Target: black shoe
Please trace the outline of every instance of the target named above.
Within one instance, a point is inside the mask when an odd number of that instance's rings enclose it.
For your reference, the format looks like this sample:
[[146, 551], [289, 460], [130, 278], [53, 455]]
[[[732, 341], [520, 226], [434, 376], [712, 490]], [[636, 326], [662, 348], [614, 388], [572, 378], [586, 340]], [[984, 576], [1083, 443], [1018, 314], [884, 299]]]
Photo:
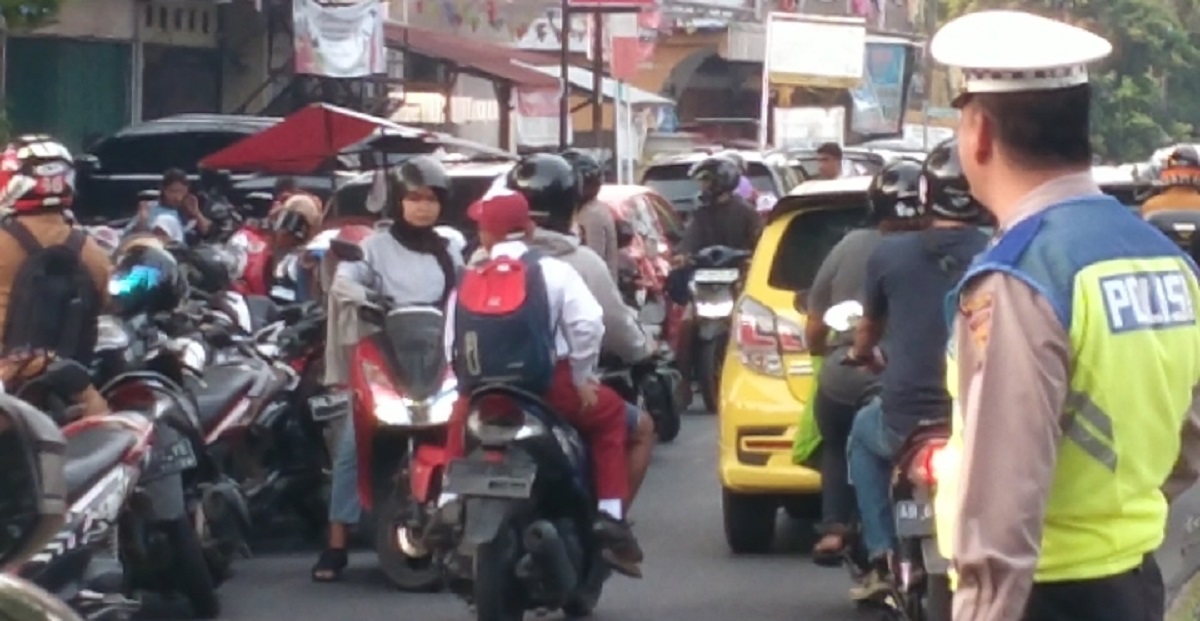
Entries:
[[602, 513], [594, 526], [594, 533], [599, 543], [602, 547], [601, 556], [614, 570], [626, 576], [634, 578], [642, 578], [640, 564], [643, 560], [644, 556], [636, 538], [633, 534], [629, 523], [622, 520], [617, 520], [606, 514]]

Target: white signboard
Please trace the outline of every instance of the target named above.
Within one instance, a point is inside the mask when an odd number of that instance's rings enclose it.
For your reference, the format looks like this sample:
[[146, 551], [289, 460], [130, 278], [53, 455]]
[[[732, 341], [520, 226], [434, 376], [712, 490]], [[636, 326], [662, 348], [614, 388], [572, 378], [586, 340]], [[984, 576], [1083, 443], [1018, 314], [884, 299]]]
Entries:
[[767, 22], [765, 65], [770, 83], [800, 86], [832, 88], [854, 88], [863, 80], [867, 33], [863, 18], [841, 18], [781, 13], [770, 13]]
[[789, 148], [814, 147], [825, 142], [843, 143], [845, 127], [845, 109], [841, 107], [824, 108], [820, 107], [801, 107], [797, 108], [774, 108], [774, 136], [773, 145], [777, 148], [785, 149]]

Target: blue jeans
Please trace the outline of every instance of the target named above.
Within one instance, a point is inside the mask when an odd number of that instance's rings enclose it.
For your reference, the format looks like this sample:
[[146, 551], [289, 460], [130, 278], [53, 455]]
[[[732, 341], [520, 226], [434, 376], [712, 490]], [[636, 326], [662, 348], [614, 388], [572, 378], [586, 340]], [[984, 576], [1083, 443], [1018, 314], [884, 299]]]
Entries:
[[858, 411], [851, 429], [847, 447], [847, 454], [850, 478], [854, 487], [861, 518], [864, 543], [872, 560], [881, 556], [894, 549], [896, 538], [889, 489], [894, 457], [904, 440], [884, 424], [882, 401], [877, 397]]
[[345, 524], [357, 524], [361, 518], [362, 508], [358, 490], [358, 460], [354, 427], [351, 417], [347, 416], [343, 421], [333, 460], [328, 518], [330, 522]]

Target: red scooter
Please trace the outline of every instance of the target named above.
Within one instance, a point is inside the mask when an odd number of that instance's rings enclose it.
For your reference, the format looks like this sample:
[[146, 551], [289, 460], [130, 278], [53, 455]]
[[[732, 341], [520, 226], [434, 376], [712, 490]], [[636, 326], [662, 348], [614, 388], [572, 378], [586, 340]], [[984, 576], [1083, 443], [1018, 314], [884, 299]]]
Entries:
[[[379, 330], [355, 345], [349, 369], [359, 461], [359, 488], [364, 507], [371, 511], [374, 546], [383, 572], [394, 585], [404, 590], [417, 591], [433, 589], [443, 578], [433, 548], [425, 539], [440, 492], [440, 486], [447, 459], [445, 449], [448, 422], [457, 392], [455, 379], [446, 362], [443, 337], [445, 319], [441, 310], [430, 306], [394, 306], [386, 299], [375, 299], [360, 308], [359, 320]], [[335, 241], [330, 249], [340, 260], [361, 261], [363, 252], [359, 246]]]

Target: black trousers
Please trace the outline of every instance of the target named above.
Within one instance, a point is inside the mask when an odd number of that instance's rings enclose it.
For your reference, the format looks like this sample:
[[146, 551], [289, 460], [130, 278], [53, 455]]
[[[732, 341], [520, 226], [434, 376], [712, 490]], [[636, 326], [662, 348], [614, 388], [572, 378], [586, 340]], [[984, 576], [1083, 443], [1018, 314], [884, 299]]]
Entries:
[[1161, 572], [1152, 556], [1147, 555], [1140, 567], [1118, 575], [1097, 579], [1050, 583], [1038, 583], [1033, 586], [1022, 621], [1164, 621], [1164, 587]]
[[820, 469], [822, 477], [822, 526], [825, 531], [838, 531], [849, 526], [856, 512], [856, 499], [854, 491], [849, 482], [846, 450], [851, 427], [858, 409], [858, 405], [846, 404], [828, 398], [818, 389], [814, 403], [814, 417], [822, 438], [820, 458]]

